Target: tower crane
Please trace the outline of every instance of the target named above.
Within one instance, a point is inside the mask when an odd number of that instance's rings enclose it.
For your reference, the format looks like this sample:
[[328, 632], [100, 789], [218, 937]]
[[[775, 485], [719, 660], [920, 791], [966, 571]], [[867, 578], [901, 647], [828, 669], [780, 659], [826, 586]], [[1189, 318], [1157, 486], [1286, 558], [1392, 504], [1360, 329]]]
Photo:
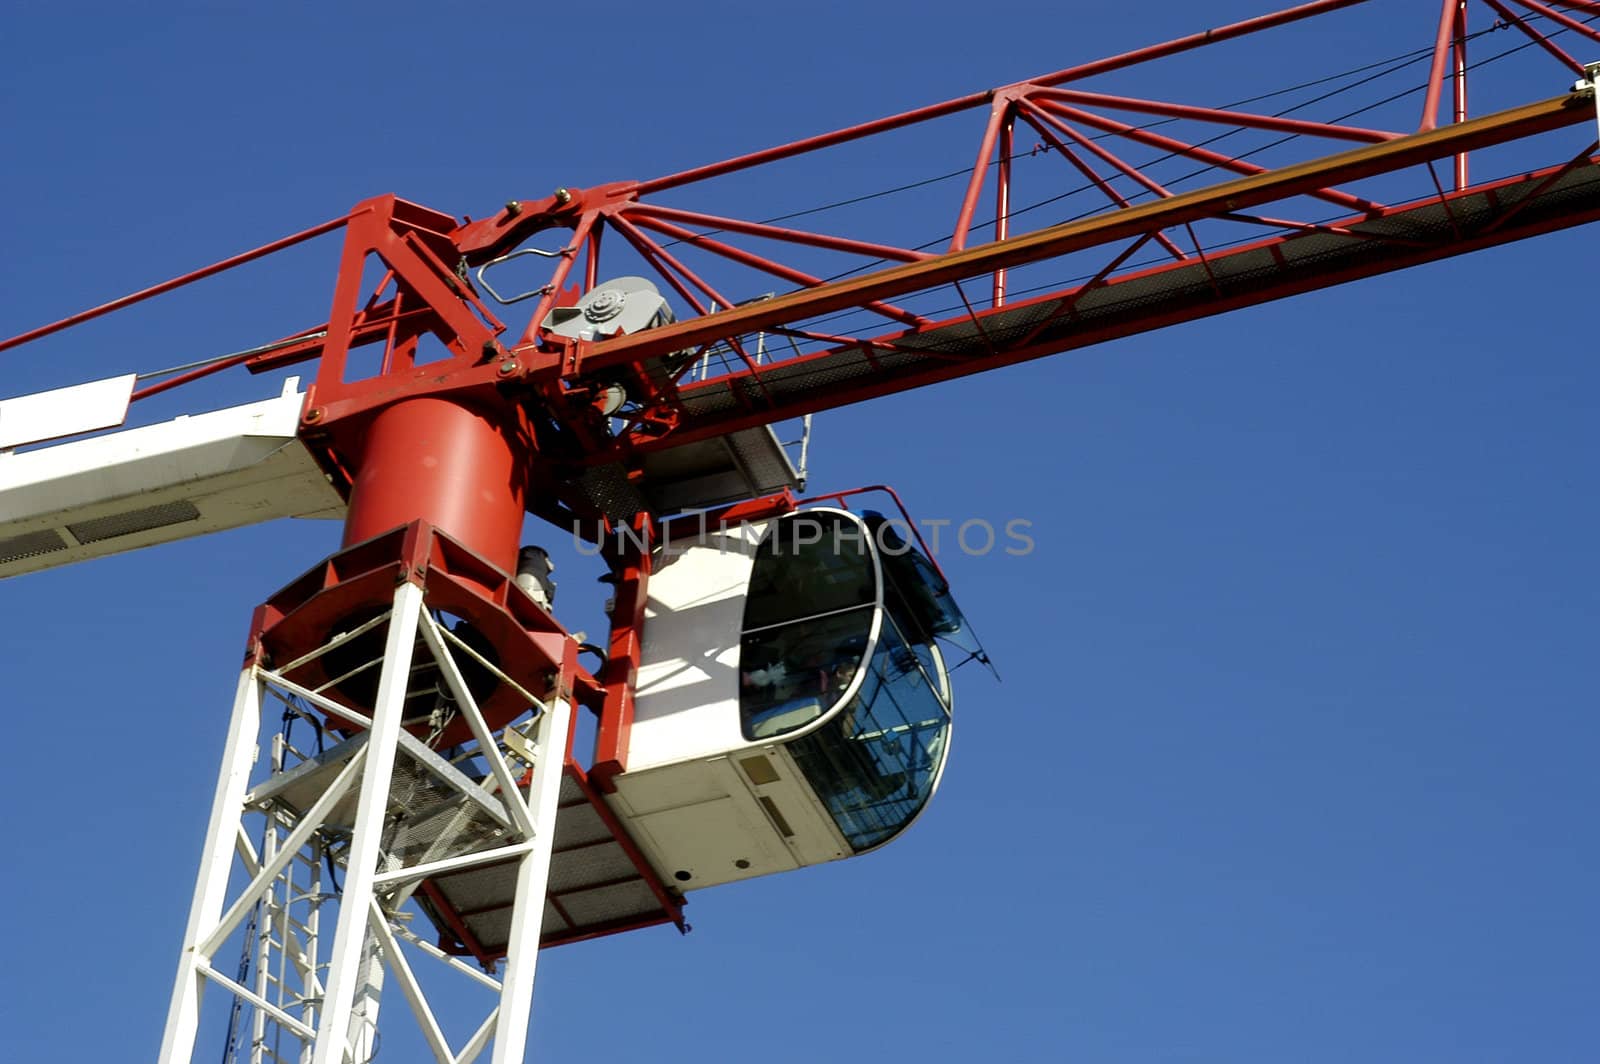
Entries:
[[[1598, 66], [1600, 3], [1582, 0], [1443, 0], [1416, 39], [1242, 101], [1140, 94], [1145, 71], [1353, 18], [1369, 0], [1320, 0], [661, 177], [524, 191], [476, 219], [381, 194], [319, 224], [0, 342], [0, 354], [317, 241], [339, 247], [326, 312], [157, 375], [128, 374], [0, 399], [0, 577], [28, 573], [286, 517], [341, 521], [341, 545], [262, 600], [252, 616], [162, 1038], [161, 1061], [192, 1060], [205, 1016], [249, 1060], [367, 1061], [402, 1012], [438, 1061], [523, 1060], [539, 949], [684, 921], [688, 893], [876, 851], [922, 815], [946, 768], [956, 666], [989, 661], [914, 513], [893, 491], [804, 484], [812, 415], [1581, 225], [1600, 215]], [[904, 138], [945, 137], [961, 122], [971, 157], [926, 234], [847, 196], [816, 211], [752, 210], [725, 190], [789, 167], [824, 174]], [[527, 521], [605, 561], [607, 634], [590, 637], [562, 619], [544, 547], [526, 540]], [[200, 391], [223, 374], [294, 375], [246, 402], [125, 428], [130, 412]], [[429, 968], [480, 985], [489, 1002], [458, 1031], [445, 1021]], [[1416, 90], [1347, 106], [1342, 92], [1406, 71]], [[1046, 417], [1045, 404], [1019, 396], [1018, 417]]]

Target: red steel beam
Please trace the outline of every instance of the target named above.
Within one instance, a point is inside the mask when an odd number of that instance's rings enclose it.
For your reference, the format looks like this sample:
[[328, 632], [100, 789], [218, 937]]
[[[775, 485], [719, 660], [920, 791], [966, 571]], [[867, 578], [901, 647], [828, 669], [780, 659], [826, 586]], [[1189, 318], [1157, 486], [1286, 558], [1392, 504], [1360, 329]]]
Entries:
[[624, 544], [614, 572], [617, 576], [606, 662], [599, 677], [606, 690], [589, 777], [601, 791], [614, 792], [613, 778], [626, 771], [634, 715], [636, 679], [641, 656], [649, 582], [653, 566], [650, 548], [658, 537], [648, 515], [638, 515], [632, 528], [639, 538]]
[[[1049, 99], [1041, 99], [1038, 103], [1042, 113], [1047, 112], [1166, 151], [1206, 163], [1211, 166], [1247, 175], [1255, 175], [1270, 172], [1268, 168], [1119, 121], [1089, 112]], [[1311, 195], [1347, 209], [1364, 210], [1373, 205], [1338, 189], [1322, 188], [1307, 191]]]
[[551, 280], [546, 286], [519, 344], [526, 344], [535, 338], [545, 319], [559, 298], [576, 259], [576, 249], [584, 245], [596, 224], [598, 212], [591, 210], [583, 213], [576, 223], [573, 236], [567, 247], [573, 251], [569, 254], [562, 254]]
[[[611, 222], [631, 245], [641, 254], [698, 313], [705, 314], [706, 308], [686, 285], [691, 284], [705, 294], [714, 306], [719, 304], [728, 309], [736, 305], [631, 222], [621, 211], [610, 216]], [[727, 342], [759, 382], [759, 369], [738, 338], [730, 337]]]
[[960, 251], [966, 247], [972, 221], [994, 154], [999, 132], [1010, 111], [1010, 101], [1004, 97], [995, 99], [983, 133], [975, 162], [962, 200], [949, 249], [953, 251]]
[[733, 308], [736, 304], [696, 274], [647, 234], [643, 232], [623, 215], [617, 214], [610, 219], [613, 225], [641, 255], [648, 259], [689, 304], [701, 314], [707, 313], [705, 307], [682, 283], [686, 280], [700, 290], [711, 302], [713, 306], [720, 305], [725, 308]]
[[1052, 86], [1115, 70], [1298, 21], [1303, 19], [1362, 4], [1368, 0], [1319, 0], [1172, 40], [1068, 68], [1029, 81], [1034, 85]]
[[[748, 267], [799, 285], [819, 286], [823, 284], [821, 278], [713, 239], [685, 228], [648, 215], [636, 214], [638, 222], [643, 226]], [[864, 306], [883, 316], [910, 324], [926, 324], [926, 320], [906, 310], [874, 300], [868, 300]], [[717, 340], [726, 339], [718, 335]]]
[[1580, 21], [1535, 0], [1516, 0], [1521, 6], [1526, 7], [1574, 32], [1587, 37], [1593, 41], [1600, 42], [1600, 32], [1590, 25]]
[[0, 351], [16, 347], [135, 304], [296, 245], [344, 226], [350, 220], [348, 215], [333, 219], [311, 228], [128, 295], [18, 335], [0, 342]]
[[[1453, 122], [1460, 123], [1467, 120], [1467, 12], [1465, 0], [1458, 10], [1455, 26], [1452, 58], [1455, 76]], [[1454, 158], [1455, 190], [1464, 190], [1469, 185], [1468, 166], [1468, 156], [1466, 152], [1458, 152]]]
[[1435, 128], [1447, 61], [1460, 15], [1460, 10], [1465, 4], [1465, 0], [1442, 0], [1440, 13], [1427, 82], [1427, 86], [1418, 131], [1422, 132]]
[[[1062, 117], [1047, 111], [1031, 102], [1025, 102], [1025, 113], [1037, 120], [1036, 129], [1046, 125], [1070, 138], [1080, 146], [1159, 197], [1170, 198], [1173, 193], [1141, 171], [1066, 122]], [[1129, 206], [1125, 201], [1122, 206]]]
[[700, 225], [719, 230], [819, 248], [899, 261], [919, 261], [933, 257], [931, 253], [770, 225], [652, 204], [639, 203], [628, 207], [626, 213], [636, 216], [647, 216], [690, 225]]
[[[1007, 111], [999, 132], [997, 178], [995, 200], [994, 240], [1002, 241], [1010, 236], [1010, 222], [1012, 171], [1012, 157], [1014, 149], [1015, 107]], [[1007, 285], [1006, 272], [1002, 269], [996, 271], [993, 278], [992, 305], [997, 308], [1004, 305]]]
[[1086, 295], [1105, 285], [1109, 277], [1114, 273], [1147, 242], [1148, 237], [1142, 237], [1131, 243], [1105, 265], [1088, 281], [1060, 301], [1059, 305], [1048, 317], [1037, 324], [1020, 342], [1019, 347], [1029, 347], [1037, 337], [1063, 317], [1068, 317], [1074, 313], [1077, 303]]
[[[1019, 113], [1040, 135], [1048, 145], [1057, 151], [1118, 207], [1127, 208], [1133, 204], [1058, 137], [1047, 124], [1055, 121], [1052, 116], [1031, 111], [1024, 101], [1019, 107]], [[1153, 237], [1176, 260], [1182, 260], [1188, 257], [1174, 242], [1159, 230]]]
[[[875, 374], [836, 388], [820, 388], [780, 405], [732, 416], [697, 418], [667, 437], [635, 441], [634, 451], [647, 452], [896, 393], [1214, 315], [1508, 243], [1600, 219], [1600, 206], [1592, 206], [1579, 213], [1532, 223], [1510, 224], [1461, 240], [1430, 246], [1398, 243], [1394, 256], [1323, 273], [1311, 273], [1246, 293], [1234, 293], [1164, 311], [1158, 307], [1142, 318], [1083, 328], [1066, 340], [1030, 343], [991, 355], [976, 354], [961, 360], [933, 359], [930, 364], [910, 371]], [[845, 354], [871, 341], [863, 342], [806, 357], [819, 361]], [[686, 400], [700, 389], [730, 386], [727, 377], [683, 389]], [[1269, 248], [1289, 238], [1278, 237], [1234, 250], [1234, 254]], [[1544, 172], [1508, 180], [1505, 185], [1549, 178]], [[1072, 300], [1078, 290], [1044, 296], [1041, 300]], [[1178, 269], [1181, 264], [1166, 264], [1158, 270]], [[1113, 287], [1120, 281], [1111, 281], [1103, 287]], [[1568, 169], [1569, 163], [1550, 171]]]
[[1593, 103], [1582, 97], [1569, 94], [1433, 130], [1250, 176], [974, 248], [794, 292], [712, 315], [590, 345], [579, 350], [578, 372], [591, 372], [664, 354], [912, 293], [1008, 267], [1014, 267], [1324, 189], [1329, 185], [1392, 172], [1460, 152], [1520, 139], [1593, 119]]
[[1132, 98], [1078, 90], [1047, 88], [1038, 91], [1037, 95], [1069, 103], [1233, 126], [1368, 143], [1374, 143], [1395, 139], [1403, 134], [1370, 129], [1188, 105]]
[[1525, 20], [1498, 0], [1485, 0], [1483, 1], [1509, 24], [1514, 26], [1534, 43], [1581, 78], [1587, 75], [1584, 66], [1551, 40], [1549, 36], [1540, 33]]
[[[921, 108], [639, 183], [635, 189], [641, 196], [784, 159], [978, 107], [990, 103], [997, 93], [993, 91], [973, 93]], [[1059, 70], [1016, 85], [1052, 86], [1176, 54], [1338, 10], [1363, 4], [1370, 0], [1318, 0], [1295, 7], [1192, 34], [1103, 59]]]

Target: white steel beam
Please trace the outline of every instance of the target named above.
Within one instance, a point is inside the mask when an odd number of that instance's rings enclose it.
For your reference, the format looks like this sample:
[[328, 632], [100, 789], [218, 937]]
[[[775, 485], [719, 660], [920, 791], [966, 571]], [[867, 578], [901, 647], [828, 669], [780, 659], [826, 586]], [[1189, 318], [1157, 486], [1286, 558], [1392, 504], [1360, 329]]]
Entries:
[[[404, 994], [432, 1058], [445, 1064], [470, 1064], [492, 1046], [494, 1064], [519, 1064], [524, 1056], [572, 705], [564, 699], [547, 706], [532, 698], [532, 787], [525, 791], [469, 691], [454, 654], [459, 641], [428, 617], [423, 590], [407, 581], [395, 590], [374, 705], [341, 706], [259, 665], [241, 675], [160, 1058], [162, 1064], [192, 1061], [203, 988], [209, 984], [251, 1015], [243, 1027], [252, 1063], [361, 1064], [376, 1045], [380, 996], [389, 981]], [[448, 826], [432, 844], [408, 851], [409, 867], [386, 867], [383, 838], [390, 819], [390, 784], [401, 748], [425, 765], [431, 759], [403, 729], [407, 689], [420, 636], [431, 652], [490, 769], [482, 785], [497, 789], [512, 830], [498, 844], [447, 857]], [[411, 932], [402, 909], [419, 882], [441, 874], [508, 860], [518, 864], [508, 951], [501, 980], [476, 970]], [[261, 715], [270, 698], [299, 700], [367, 726], [366, 740], [343, 763], [297, 753], [285, 736], [272, 736], [269, 760], [259, 766], [273, 778], [251, 790], [251, 777], [269, 744], [261, 736]], [[488, 1012], [456, 1053], [414, 960], [465, 974], [488, 991]], [[252, 977], [224, 975], [213, 959], [259, 906], [262, 924], [244, 948], [256, 967]], [[317, 789], [284, 790], [273, 781], [293, 771]], [[481, 803], [475, 783], [439, 775], [438, 779]], [[344, 866], [342, 888], [333, 877], [333, 852]], [[402, 953], [401, 938], [416, 944], [418, 954]]]
[[371, 744], [355, 751], [350, 761], [285, 840], [278, 853], [262, 868], [221, 919], [215, 924], [201, 944], [201, 951], [208, 956], [213, 953], [243, 920], [249, 909], [257, 902], [279, 875], [299, 854], [300, 850], [322, 825], [323, 818], [340, 800], [360, 771], [364, 761], [370, 761]]
[[402, 724], [411, 662], [423, 600], [423, 589], [407, 580], [397, 587], [386, 643], [351, 842], [346, 857], [346, 873], [338, 919], [334, 933], [324, 1006], [320, 1018], [311, 1064], [343, 1064], [351, 1018], [360, 979], [367, 924], [366, 913], [373, 896], [393, 766]]
[[502, 861], [524, 855], [536, 846], [535, 839], [511, 845], [415, 865], [411, 865], [378, 874], [373, 878], [376, 886], [386, 886], [392, 883], [413, 882], [445, 873]]
[[163, 1063], [190, 1061], [198, 1026], [205, 959], [199, 951], [200, 942], [208, 937], [223, 908], [233, 860], [240, 813], [256, 758], [262, 693], [253, 666], [241, 672], [184, 940], [158, 1061]]
[[368, 918], [369, 928], [377, 941], [387, 964], [394, 973], [419, 1025], [425, 1039], [439, 1064], [452, 1064], [454, 1057], [425, 994], [390, 927], [389, 919], [378, 904], [374, 901], [370, 904]]
[[268, 1000], [221, 973], [208, 964], [201, 964], [198, 968], [199, 973], [204, 977], [222, 986], [263, 1012], [276, 1022], [303, 1038], [309, 1037], [314, 1033], [311, 1028], [279, 1009]]
[[499, 1010], [497, 1006], [480, 1026], [455, 1059], [454, 1064], [471, 1064], [488, 1044], [494, 1034], [498, 1020]]
[[522, 838], [531, 838], [534, 832], [534, 824], [524, 804], [515, 797], [518, 793], [516, 776], [512, 774], [453, 657], [442, 641], [440, 628], [430, 616], [424, 615], [422, 619], [422, 635], [433, 654], [465, 720], [479, 745], [479, 750], [488, 763], [493, 776], [500, 784], [505, 803]]
[[474, 967], [465, 963], [458, 957], [450, 955], [404, 926], [392, 926], [391, 929], [396, 936], [405, 940], [445, 966], [450, 967], [498, 995], [502, 989], [502, 983]]
[[[262, 670], [263, 675], [272, 686], [303, 699], [315, 706], [359, 726], [371, 727], [370, 718], [351, 708], [329, 699], [318, 693], [305, 688], [286, 679], [279, 673]], [[282, 698], [278, 691], [271, 691], [272, 695], [292, 708], [297, 708]]]
[[[539, 718], [535, 734], [537, 760], [528, 806], [535, 830], [533, 849], [520, 860], [500, 1006], [494, 1037], [493, 1064], [519, 1064], [523, 1061], [553, 845], [566, 742], [572, 709], [568, 700], [559, 697]], [[513, 803], [522, 801], [521, 791], [515, 789], [502, 797]]]

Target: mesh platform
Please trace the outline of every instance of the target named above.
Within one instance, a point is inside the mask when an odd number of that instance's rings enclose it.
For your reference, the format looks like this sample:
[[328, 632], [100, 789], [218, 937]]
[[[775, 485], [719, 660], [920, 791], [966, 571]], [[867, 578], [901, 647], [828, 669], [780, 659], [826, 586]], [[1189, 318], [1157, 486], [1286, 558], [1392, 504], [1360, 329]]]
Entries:
[[[680, 899], [667, 891], [577, 765], [567, 764], [563, 775], [543, 924], [542, 945], [554, 945], [665, 923], [683, 927]], [[504, 846], [513, 828], [499, 800], [408, 733], [401, 733], [389, 795], [386, 826], [380, 848], [385, 871]], [[441, 947], [488, 963], [506, 955], [517, 871], [514, 859], [443, 874], [423, 882], [415, 897], [437, 929]], [[246, 800], [257, 809], [277, 809], [295, 815], [307, 813], [370, 738], [365, 731], [264, 782]], [[352, 828], [358, 788], [351, 787], [324, 819], [335, 832]]]
[[741, 375], [683, 388], [684, 429], [735, 418], [753, 408], [804, 409], [807, 398], [814, 394], [971, 362], [973, 370], [984, 368], [994, 350], [1004, 357], [1010, 345], [1023, 345], [1034, 355], [1095, 343], [1109, 335], [1127, 335], [1158, 324], [1202, 316], [1220, 303], [1248, 304], [1295, 287], [1306, 290], [1409, 266], [1461, 250], [1470, 241], [1496, 242], [1498, 228], [1513, 221], [1524, 230], [1600, 211], [1600, 166], [1582, 163], [1548, 184], [1530, 178], [1454, 197], [1448, 206], [1433, 200], [1379, 217], [1340, 223], [1355, 236], [1322, 231], [1298, 234], [1269, 247], [1219, 251], [1199, 260], [1113, 278], [1091, 290], [1027, 302], [984, 315], [981, 329], [969, 319], [958, 319], [894, 338], [894, 349], [874, 349], [870, 356], [859, 346], [840, 348], [826, 355], [763, 367], [759, 384]]
[[[583, 777], [581, 768], [569, 764], [563, 777], [544, 917], [542, 945], [550, 946], [665, 923], [684, 927], [680, 900], [662, 888], [620, 824]], [[430, 881], [426, 898], [440, 908], [441, 930], [455, 934], [464, 950], [482, 959], [504, 956], [509, 933], [516, 872], [514, 863], [508, 862], [436, 877]]]
[[761, 426], [705, 440], [678, 445], [644, 455], [640, 476], [630, 478], [621, 464], [614, 463], [585, 470], [578, 483], [590, 503], [616, 521], [625, 523], [641, 511], [663, 516], [757, 497], [800, 487], [800, 478], [771, 427]]

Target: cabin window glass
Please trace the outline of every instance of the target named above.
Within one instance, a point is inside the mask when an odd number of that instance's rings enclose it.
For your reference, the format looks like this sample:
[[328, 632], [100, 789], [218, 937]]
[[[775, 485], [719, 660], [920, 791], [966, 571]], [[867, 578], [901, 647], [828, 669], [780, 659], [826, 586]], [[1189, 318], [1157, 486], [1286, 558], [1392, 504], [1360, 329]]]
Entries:
[[745, 632], [875, 602], [876, 596], [875, 574], [867, 531], [842, 514], [808, 511], [785, 516], [776, 522], [756, 551], [744, 616]]
[[881, 549], [881, 560], [886, 586], [885, 602], [909, 640], [929, 643], [942, 639], [971, 654], [981, 653], [981, 648], [967, 626], [963, 615], [951, 596], [947, 582], [930, 560], [900, 534], [895, 522], [887, 520], [879, 513], [869, 511], [863, 519], [869, 532]]
[[744, 738], [755, 740], [779, 736], [810, 723], [829, 711], [852, 680], [864, 654], [874, 613], [870, 604], [825, 617], [766, 628], [742, 637], [740, 661], [740, 701]]
[[786, 516], [775, 523], [757, 549], [745, 608], [740, 660], [740, 700], [742, 733], [750, 741], [784, 735], [815, 721], [834, 706], [862, 664], [875, 612], [876, 578], [868, 541], [862, 529], [846, 516], [823, 512], [805, 512]]
[[936, 651], [929, 650], [933, 671], [925, 671], [919, 648], [907, 641], [893, 622], [886, 617], [859, 693], [836, 717], [810, 733], [790, 741], [787, 748], [853, 849], [859, 852], [883, 843], [910, 822], [929, 799], [941, 768], [951, 720], [942, 692], [943, 668]]

